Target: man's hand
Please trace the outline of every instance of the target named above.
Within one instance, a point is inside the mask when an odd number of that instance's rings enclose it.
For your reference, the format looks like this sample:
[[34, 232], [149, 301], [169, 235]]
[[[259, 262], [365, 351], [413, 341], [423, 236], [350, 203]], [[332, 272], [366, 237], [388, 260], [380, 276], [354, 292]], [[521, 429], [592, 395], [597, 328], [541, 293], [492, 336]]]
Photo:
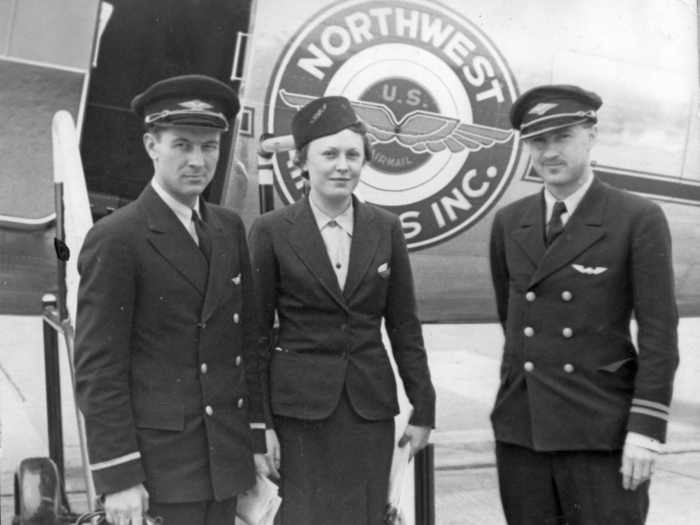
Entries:
[[277, 479], [280, 479], [279, 471], [281, 458], [281, 450], [279, 442], [274, 429], [267, 429], [265, 433], [267, 452], [266, 454], [255, 454], [254, 457], [256, 470], [268, 477], [273, 477]]
[[409, 425], [401, 438], [398, 444], [399, 447], [403, 447], [408, 443], [410, 443], [411, 451], [410, 450], [409, 462], [415, 455], [415, 454], [427, 446], [429, 439], [431, 429], [427, 427], [422, 427]]
[[641, 484], [650, 479], [654, 471], [655, 463], [658, 453], [643, 447], [629, 443], [625, 443], [623, 450], [621, 471], [623, 488], [627, 490], [634, 490]]
[[106, 495], [104, 506], [108, 523], [115, 525], [143, 525], [142, 514], [148, 511], [149, 504], [149, 497], [148, 493], [142, 484], [137, 485], [119, 492], [111, 493]]

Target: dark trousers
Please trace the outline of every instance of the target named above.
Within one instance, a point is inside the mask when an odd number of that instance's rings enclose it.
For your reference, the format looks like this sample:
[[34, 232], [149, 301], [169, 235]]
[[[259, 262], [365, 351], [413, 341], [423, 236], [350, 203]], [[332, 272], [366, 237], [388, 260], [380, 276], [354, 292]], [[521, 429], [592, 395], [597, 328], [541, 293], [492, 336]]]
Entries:
[[501, 499], [507, 523], [513, 525], [641, 525], [645, 523], [649, 505], [649, 481], [643, 484], [633, 491], [622, 489], [621, 451], [586, 451], [536, 452], [528, 448], [497, 442], [496, 453]]
[[211, 500], [207, 501], [184, 503], [162, 503], [150, 502], [148, 513], [152, 518], [162, 517], [162, 525], [234, 525], [235, 521], [237, 502], [237, 496], [221, 501]]

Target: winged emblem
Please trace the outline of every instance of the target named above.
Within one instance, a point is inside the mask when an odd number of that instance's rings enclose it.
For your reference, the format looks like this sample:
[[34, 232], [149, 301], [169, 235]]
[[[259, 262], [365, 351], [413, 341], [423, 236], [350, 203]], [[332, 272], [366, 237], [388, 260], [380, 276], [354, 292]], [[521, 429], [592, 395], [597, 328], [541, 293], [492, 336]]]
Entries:
[[[513, 135], [513, 131], [472, 124], [463, 123], [458, 119], [436, 113], [423, 111], [414, 111], [407, 115], [399, 122], [386, 105], [363, 101], [351, 101], [354, 110], [367, 126], [371, 142], [387, 143], [395, 141], [417, 153], [429, 152], [434, 153], [449, 149], [453, 154], [464, 150], [475, 151], [508, 141]], [[293, 93], [281, 89], [280, 96], [288, 106], [299, 109], [317, 97]]]
[[203, 110], [212, 109], [213, 106], [205, 102], [198, 100], [191, 100], [193, 101], [182, 102], [178, 105], [194, 110], [199, 110], [199, 111]]
[[573, 268], [582, 273], [590, 275], [597, 275], [603, 273], [608, 269], [605, 267], [586, 267], [582, 265], [572, 264]]

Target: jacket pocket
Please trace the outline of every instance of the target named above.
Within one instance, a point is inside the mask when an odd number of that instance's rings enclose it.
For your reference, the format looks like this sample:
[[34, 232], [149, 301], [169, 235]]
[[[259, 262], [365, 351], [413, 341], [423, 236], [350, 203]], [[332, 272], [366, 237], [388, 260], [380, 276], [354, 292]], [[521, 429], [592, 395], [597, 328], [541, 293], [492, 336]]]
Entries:
[[184, 430], [184, 405], [149, 403], [134, 403], [134, 415], [136, 428], [177, 431]]
[[599, 367], [598, 370], [607, 372], [614, 373], [618, 372], [625, 364], [632, 362], [631, 365], [636, 365], [636, 359], [632, 358], [628, 358], [621, 360], [602, 367]]

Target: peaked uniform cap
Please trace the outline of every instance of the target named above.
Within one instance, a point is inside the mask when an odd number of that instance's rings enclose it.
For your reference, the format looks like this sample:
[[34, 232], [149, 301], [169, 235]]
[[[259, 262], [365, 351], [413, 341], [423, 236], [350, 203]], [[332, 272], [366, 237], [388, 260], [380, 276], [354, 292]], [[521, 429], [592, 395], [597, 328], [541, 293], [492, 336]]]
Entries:
[[239, 111], [240, 105], [237, 95], [229, 86], [213, 78], [202, 75], [184, 75], [163, 80], [154, 84], [143, 93], [135, 97], [131, 104], [132, 111], [147, 124], [155, 124], [161, 126], [171, 126], [229, 131], [229, 123]]
[[572, 85], [547, 85], [534, 88], [521, 95], [511, 107], [509, 115], [513, 128], [519, 130], [521, 139], [529, 138], [550, 131], [586, 121], [597, 123], [597, 111], [602, 105], [603, 101], [597, 94]]
[[348, 99], [341, 96], [329, 96], [318, 98], [310, 102], [296, 113], [292, 121], [292, 132], [296, 149], [301, 150], [305, 145], [318, 138], [334, 134], [357, 123], [359, 119]]

